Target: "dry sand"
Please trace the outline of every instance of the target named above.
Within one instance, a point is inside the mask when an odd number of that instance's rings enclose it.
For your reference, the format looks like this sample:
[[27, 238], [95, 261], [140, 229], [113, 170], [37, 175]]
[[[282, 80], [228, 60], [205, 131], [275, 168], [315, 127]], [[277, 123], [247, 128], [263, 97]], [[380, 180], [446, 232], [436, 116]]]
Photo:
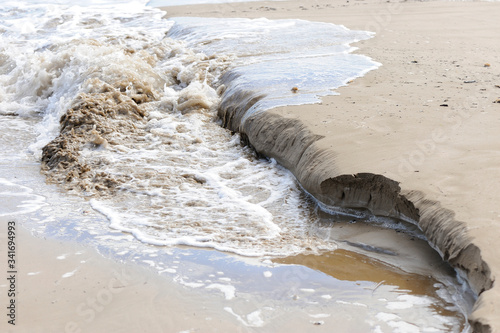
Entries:
[[[280, 108], [243, 129], [256, 149], [275, 158], [294, 172], [305, 188], [322, 200], [335, 204], [367, 206], [381, 213], [396, 215], [402, 213], [417, 220], [431, 242], [451, 264], [463, 272], [476, 292], [481, 293], [470, 319], [476, 331], [500, 332], [500, 287], [493, 284], [500, 271], [500, 261], [497, 244], [500, 234], [499, 182], [500, 176], [500, 143], [499, 139], [500, 103], [495, 103], [500, 97], [500, 53], [498, 49], [500, 2], [433, 2], [343, 1], [318, 0], [310, 2], [296, 1], [174, 7], [166, 8], [168, 17], [182, 16], [298, 18], [342, 24], [351, 29], [377, 31], [376, 37], [356, 44], [359, 53], [365, 54], [384, 65], [338, 90], [340, 95], [326, 98], [318, 105]], [[259, 132], [264, 123], [282, 123], [291, 119], [305, 125], [304, 136], [308, 147], [276, 147], [268, 144]], [[401, 191], [378, 178], [335, 178], [358, 173], [380, 174], [400, 183]], [[363, 197], [363, 191], [376, 196], [379, 186], [388, 186], [398, 197], [378, 198], [377, 203]], [[346, 184], [359, 187], [351, 197], [336, 200], [335, 195], [338, 191], [344, 192]], [[321, 135], [322, 139], [312, 143], [306, 138]], [[305, 156], [307, 161], [293, 159], [295, 155]], [[287, 132], [278, 137], [287, 141]]]

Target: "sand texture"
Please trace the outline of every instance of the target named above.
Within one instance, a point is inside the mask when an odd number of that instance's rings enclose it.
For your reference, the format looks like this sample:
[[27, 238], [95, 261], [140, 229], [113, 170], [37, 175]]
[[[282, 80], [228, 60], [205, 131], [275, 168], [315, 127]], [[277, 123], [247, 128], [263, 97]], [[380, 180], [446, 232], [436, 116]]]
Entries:
[[308, 3], [296, 1], [177, 7], [167, 8], [167, 17], [182, 16], [297, 18], [342, 24], [351, 29], [376, 31], [376, 37], [357, 43], [358, 53], [367, 55], [383, 64], [380, 68], [338, 90], [341, 95], [324, 98], [322, 104], [281, 108], [240, 121], [245, 110], [232, 107], [230, 101], [224, 102], [219, 114], [227, 127], [239, 131], [258, 152], [274, 158], [293, 172], [306, 190], [327, 205], [368, 208], [377, 214], [395, 216], [416, 221], [439, 253], [464, 275], [479, 297], [469, 319], [475, 332], [500, 332], [500, 287], [495, 284], [500, 268], [497, 244], [500, 234], [499, 217], [500, 142], [498, 138], [498, 125], [500, 121], [500, 55], [498, 48], [500, 2], [434, 2], [334, 1], [318, 0]]
[[[215, 297], [209, 298], [204, 294], [195, 290], [189, 290], [170, 280], [160, 276], [155, 272], [146, 268], [119, 262], [105, 258], [94, 250], [78, 243], [42, 239], [31, 235], [28, 231], [17, 225], [16, 232], [16, 239], [18, 246], [16, 254], [17, 269], [16, 282], [16, 314], [15, 325], [11, 325], [5, 320], [0, 321], [0, 332], [26, 333], [43, 332], [165, 332], [169, 330], [178, 332], [195, 327], [195, 331], [204, 328], [208, 332], [215, 332], [219, 329], [229, 332], [238, 331], [239, 323], [235, 318], [226, 312], [212, 309], [221, 309], [223, 300]], [[1, 226], [0, 237], [1, 245], [6, 244], [7, 236], [6, 231], [7, 219], [0, 218]], [[217, 328], [207, 328], [207, 316], [217, 323]], [[1, 288], [5, 293], [3, 300], [7, 300], [7, 288]], [[0, 266], [6, 272], [6, 263]], [[1, 254], [7, 256], [4, 249]]]

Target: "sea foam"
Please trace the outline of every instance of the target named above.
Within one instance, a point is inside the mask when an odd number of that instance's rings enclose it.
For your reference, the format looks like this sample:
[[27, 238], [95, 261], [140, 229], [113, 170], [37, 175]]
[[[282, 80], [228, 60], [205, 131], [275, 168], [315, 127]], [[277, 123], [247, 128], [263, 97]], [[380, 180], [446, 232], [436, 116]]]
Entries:
[[219, 54], [231, 54], [236, 56], [235, 65], [225, 76], [232, 78], [225, 81], [228, 86], [223, 98], [228, 99], [242, 92], [251, 92], [255, 96], [265, 96], [247, 111], [245, 118], [256, 112], [261, 112], [280, 106], [319, 103], [324, 96], [337, 94], [333, 90], [370, 71], [377, 68], [380, 64], [365, 56], [351, 53], [356, 49], [350, 44], [370, 38], [375, 34], [365, 31], [352, 31], [341, 25], [292, 19], [282, 20], [231, 18], [201, 18], [178, 17], [172, 19], [176, 24], [169, 30], [169, 36], [183, 40], [192, 48], [210, 55]]
[[[234, 19], [223, 20], [178, 18], [166, 21], [162, 12], [135, 2], [117, 9], [108, 4], [83, 7], [53, 4], [49, 7], [35, 4], [19, 3], [18, 10], [6, 10], [1, 40], [10, 47], [1, 51], [6, 65], [2, 79], [2, 112], [38, 118], [38, 139], [30, 145], [30, 151], [43, 162], [42, 167], [48, 178], [76, 194], [92, 198], [92, 207], [109, 219], [111, 228], [129, 233], [143, 242], [164, 246], [183, 245], [206, 247], [253, 256], [269, 254], [278, 255], [335, 248], [335, 244], [316, 235], [312, 217], [292, 175], [272, 161], [260, 160], [250, 149], [241, 147], [240, 138], [217, 125], [216, 112], [219, 102], [236, 87], [252, 90], [261, 84], [270, 96], [258, 109], [264, 111], [272, 106], [310, 102], [374, 66], [366, 57], [349, 55], [351, 42], [370, 37], [370, 33], [352, 32], [344, 27], [296, 20]], [[319, 77], [320, 70], [302, 66], [309, 73], [294, 72], [291, 67], [299, 67], [297, 62], [336, 69], [328, 76]], [[246, 78], [247, 82], [233, 81], [226, 88], [220, 79], [224, 72], [232, 72]], [[295, 43], [286, 42], [293, 30], [298, 36], [309, 34], [315, 38], [295, 38]], [[293, 83], [300, 87], [300, 93], [281, 93]], [[345, 60], [340, 66], [329, 63], [332, 56]], [[281, 76], [272, 76], [267, 67], [272, 63]], [[310, 84], [314, 82], [329, 87], [320, 92]], [[325, 38], [334, 32], [337, 38]]]
[[[42, 159], [42, 168], [49, 180], [60, 184], [71, 192], [91, 198], [92, 207], [109, 219], [111, 228], [129, 233], [143, 242], [163, 246], [183, 245], [212, 248], [252, 256], [269, 254], [280, 255], [335, 248], [335, 244], [317, 236], [311, 214], [293, 176], [273, 161], [261, 160], [250, 149], [241, 147], [240, 138], [217, 125], [216, 112], [221, 100], [242, 89], [255, 94], [267, 94], [250, 112], [262, 112], [276, 106], [317, 102], [321, 96], [333, 93], [333, 89], [377, 66], [367, 57], [352, 54], [350, 43], [372, 37], [371, 33], [350, 30], [337, 25], [297, 20], [181, 18], [165, 20], [162, 12], [138, 2], [116, 7], [105, 1], [93, 1], [89, 6], [76, 6], [56, 0], [50, 7], [34, 3], [8, 3], [3, 15], [1, 40], [8, 48], [2, 49], [1, 112], [37, 118], [38, 139], [30, 145], [31, 154]], [[222, 82], [221, 77], [224, 73], [235, 79]], [[290, 90], [291, 86], [298, 86], [297, 93]]]

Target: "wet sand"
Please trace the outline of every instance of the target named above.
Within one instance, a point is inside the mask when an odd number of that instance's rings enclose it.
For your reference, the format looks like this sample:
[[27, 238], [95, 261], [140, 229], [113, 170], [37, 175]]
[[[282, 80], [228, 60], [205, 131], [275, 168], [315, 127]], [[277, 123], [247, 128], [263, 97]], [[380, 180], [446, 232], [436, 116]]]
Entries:
[[[206, 293], [184, 287], [168, 278], [159, 276], [157, 272], [129, 263], [123, 263], [104, 257], [93, 249], [74, 242], [67, 242], [35, 237], [18, 224], [17, 228], [16, 272], [16, 312], [15, 325], [10, 325], [3, 317], [0, 323], [0, 331], [5, 332], [172, 332], [202, 330], [208, 332], [228, 331], [237, 332], [241, 325], [235, 317], [222, 310], [225, 300], [220, 297], [207, 297]], [[6, 244], [6, 228], [7, 220], [0, 218], [0, 244]], [[7, 300], [7, 286], [3, 280], [0, 286], [3, 303]], [[2, 271], [6, 271], [6, 260], [1, 263]], [[6, 257], [6, 250], [2, 249], [0, 253]]]
[[[406, 236], [393, 232], [393, 236], [376, 228], [361, 224], [353, 228], [341, 223], [336, 228], [350, 229], [343, 236], [345, 240], [360, 241], [363, 234], [370, 234], [371, 242], [364, 239], [363, 243], [377, 246], [377, 240], [389, 251], [397, 251], [402, 241], [410, 252], [385, 255], [371, 251], [352, 252], [353, 247], [319, 255], [302, 255], [272, 260], [281, 265], [273, 268], [234, 265], [230, 257], [225, 258], [226, 277], [234, 270], [245, 268], [247, 277], [259, 280], [259, 295], [255, 298], [250, 291], [237, 291], [234, 299], [229, 300], [218, 292], [186, 286], [154, 271], [130, 262], [121, 262], [105, 257], [87, 246], [72, 242], [34, 237], [18, 223], [16, 227], [16, 306], [15, 327], [4, 320], [0, 322], [1, 332], [196, 332], [304, 332], [313, 328], [319, 332], [330, 332], [333, 326], [340, 332], [363, 332], [370, 328], [351, 307], [367, 305], [355, 303], [357, 293], [369, 293], [376, 303], [394, 291], [399, 295], [436, 296], [436, 284], [447, 279], [436, 272], [447, 272], [438, 256], [421, 241], [404, 242]], [[450, 305], [441, 301], [433, 305], [437, 315], [454, 317], [462, 314], [446, 309]], [[6, 244], [6, 219], [1, 218], [0, 244]], [[314, 298], [334, 297], [315, 306]], [[1, 283], [0, 290], [6, 296], [9, 285]], [[260, 315], [253, 322], [251, 315], [258, 309]], [[289, 285], [289, 290], [283, 295], [282, 284]], [[216, 256], [208, 254], [209, 260], [221, 261]], [[204, 271], [202, 259], [197, 268]], [[0, 254], [6, 258], [6, 250], [2, 249]], [[2, 263], [1, 268], [6, 271], [6, 263]], [[360, 289], [348, 287], [351, 283]], [[461, 317], [462, 326], [466, 319]], [[318, 289], [315, 293], [310, 286]]]
[[[280, 119], [291, 119], [305, 125], [310, 136], [319, 135], [324, 137], [307, 148], [305, 165], [292, 170], [307, 189], [321, 199], [330, 200], [329, 194], [322, 195], [324, 182], [344, 174], [373, 173], [400, 182], [401, 191], [395, 188], [397, 199], [409, 204], [407, 211], [391, 205], [391, 200], [373, 208], [382, 213], [395, 209], [395, 215], [411, 212], [431, 242], [449, 261], [465, 275], [476, 292], [481, 293], [470, 319], [477, 331], [500, 331], [500, 290], [493, 283], [500, 271], [500, 261], [495, 244], [500, 232], [497, 222], [500, 216], [498, 205], [499, 191], [496, 180], [500, 178], [498, 131], [500, 86], [499, 77], [500, 56], [494, 46], [500, 31], [498, 16], [500, 2], [433, 2], [335, 1], [318, 0], [311, 5], [296, 1], [177, 7], [166, 8], [168, 17], [183, 16], [218, 16], [284, 18], [298, 18], [342, 24], [351, 29], [377, 31], [376, 37], [356, 44], [359, 53], [365, 54], [384, 65], [338, 90], [341, 95], [324, 98], [320, 105], [281, 108], [271, 112]], [[267, 146], [254, 137], [249, 140], [259, 150], [286, 165], [288, 161], [271, 146]], [[347, 206], [373, 204], [359, 199], [359, 193], [350, 200], [331, 201]], [[272, 115], [254, 122], [267, 123]], [[305, 151], [292, 146], [301, 157]]]

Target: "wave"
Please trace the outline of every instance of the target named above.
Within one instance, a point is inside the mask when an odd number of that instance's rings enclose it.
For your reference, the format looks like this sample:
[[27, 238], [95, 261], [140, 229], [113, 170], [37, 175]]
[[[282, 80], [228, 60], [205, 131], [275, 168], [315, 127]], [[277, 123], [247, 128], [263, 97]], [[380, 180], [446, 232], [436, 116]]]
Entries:
[[[366, 32], [352, 32], [344, 27], [296, 20], [279, 21], [231, 19], [226, 21], [180, 18], [165, 21], [161, 11], [138, 6], [117, 11], [109, 6], [78, 7], [65, 5], [48, 7], [34, 4], [25, 4], [5, 11], [2, 38], [3, 45], [10, 45], [0, 52], [4, 62], [2, 73], [1, 109], [3, 113], [38, 118], [38, 138], [29, 148], [42, 163], [42, 170], [49, 181], [60, 185], [70, 192], [92, 200], [92, 206], [109, 218], [112, 227], [132, 234], [145, 242], [164, 245], [185, 244], [212, 248], [244, 255], [282, 255], [334, 249], [336, 244], [318, 236], [311, 208], [304, 200], [293, 175], [272, 161], [260, 158], [250, 149], [242, 147], [240, 136], [221, 128], [217, 113], [222, 101], [231, 99], [241, 107], [245, 99], [235, 99], [235, 91], [245, 88], [265, 97], [252, 99], [259, 110], [291, 102], [286, 100], [280, 101], [279, 92], [286, 88], [286, 98], [294, 98], [295, 103], [310, 102], [313, 95], [333, 93], [331, 89], [375, 65], [367, 57], [348, 55], [352, 49], [347, 43], [371, 36]], [[294, 73], [289, 65], [295, 61], [309, 62], [317, 67], [300, 86], [300, 93], [289, 92], [289, 84], [306, 73]], [[336, 74], [319, 78], [320, 63], [332, 58], [344, 59]], [[306, 34], [314, 30], [316, 38], [297, 38], [296, 45], [287, 41], [290, 29]], [[271, 64], [283, 67], [281, 77], [262, 70]], [[320, 93], [312, 83], [326, 84], [326, 80], [332, 80]], [[246, 78], [245, 84], [228, 78]], [[324, 38], [334, 32], [336, 38]]]

